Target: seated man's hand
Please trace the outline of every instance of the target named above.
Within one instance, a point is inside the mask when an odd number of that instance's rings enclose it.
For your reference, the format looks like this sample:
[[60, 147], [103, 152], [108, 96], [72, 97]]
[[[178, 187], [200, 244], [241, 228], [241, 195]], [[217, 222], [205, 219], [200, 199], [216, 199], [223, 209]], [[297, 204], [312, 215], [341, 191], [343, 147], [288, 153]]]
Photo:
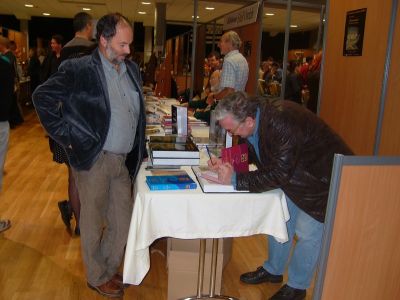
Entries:
[[207, 95], [207, 99], [206, 101], [208, 105], [212, 105], [214, 102], [214, 95], [213, 93], [209, 93], [208, 97]]
[[214, 156], [213, 155], [207, 163], [210, 170], [214, 170], [217, 171], [220, 165], [221, 167], [222, 163], [222, 160]]
[[234, 171], [234, 169], [232, 165], [228, 163], [222, 163], [218, 168], [218, 179], [224, 184], [231, 184], [231, 178]]

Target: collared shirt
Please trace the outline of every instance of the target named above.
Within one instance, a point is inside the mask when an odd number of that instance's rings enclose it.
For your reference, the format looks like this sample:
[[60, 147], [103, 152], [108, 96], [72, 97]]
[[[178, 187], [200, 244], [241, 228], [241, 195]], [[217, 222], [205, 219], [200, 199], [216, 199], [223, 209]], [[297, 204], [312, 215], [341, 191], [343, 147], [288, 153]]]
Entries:
[[110, 101], [111, 116], [109, 129], [103, 149], [118, 154], [126, 154], [130, 152], [133, 146], [139, 117], [140, 104], [139, 99], [139, 94], [128, 74], [125, 62], [120, 63], [119, 68], [119, 72], [115, 69], [114, 65], [106, 59], [100, 51], [99, 52], [107, 83], [107, 87]]
[[227, 87], [232, 88], [236, 91], [244, 91], [247, 83], [249, 70], [247, 61], [241, 53], [237, 50], [233, 50], [225, 55], [223, 64], [222, 68], [222, 72], [221, 76], [220, 83], [221, 88], [225, 88]]
[[255, 128], [253, 133], [251, 136], [247, 137], [247, 139], [252, 146], [253, 146], [256, 153], [258, 159], [260, 160], [259, 141], [259, 135], [258, 131], [260, 118], [260, 108], [257, 108], [255, 123]]

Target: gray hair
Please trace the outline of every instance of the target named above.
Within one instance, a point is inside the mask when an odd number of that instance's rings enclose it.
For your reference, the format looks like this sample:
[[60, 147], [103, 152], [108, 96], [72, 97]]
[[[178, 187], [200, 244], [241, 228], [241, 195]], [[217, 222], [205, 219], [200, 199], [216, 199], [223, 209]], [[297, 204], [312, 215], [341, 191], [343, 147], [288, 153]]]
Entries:
[[223, 35], [226, 40], [231, 42], [233, 48], [238, 49], [241, 47], [242, 42], [238, 34], [234, 31], [229, 31], [223, 34]]
[[225, 118], [226, 116], [231, 115], [234, 120], [240, 123], [246, 121], [244, 120], [248, 117], [256, 118], [257, 109], [262, 98], [249, 96], [244, 92], [239, 91], [230, 94], [222, 98], [215, 109], [216, 120], [220, 120]]

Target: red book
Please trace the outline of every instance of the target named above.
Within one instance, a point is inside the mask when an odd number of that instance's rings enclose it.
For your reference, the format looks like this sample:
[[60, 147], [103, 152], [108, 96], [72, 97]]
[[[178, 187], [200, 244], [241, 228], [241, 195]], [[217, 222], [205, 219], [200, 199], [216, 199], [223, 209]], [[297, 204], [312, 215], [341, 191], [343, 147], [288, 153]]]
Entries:
[[244, 173], [249, 171], [248, 154], [248, 149], [247, 144], [242, 144], [231, 147], [222, 149], [221, 154], [222, 161], [223, 163], [227, 162], [231, 164], [233, 166], [236, 173]]

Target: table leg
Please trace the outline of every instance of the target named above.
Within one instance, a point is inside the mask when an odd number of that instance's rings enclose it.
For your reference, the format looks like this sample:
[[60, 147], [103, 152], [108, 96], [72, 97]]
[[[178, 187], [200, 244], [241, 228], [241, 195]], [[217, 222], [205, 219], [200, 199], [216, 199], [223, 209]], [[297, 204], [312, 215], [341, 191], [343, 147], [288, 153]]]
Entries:
[[216, 277], [218, 246], [218, 239], [213, 239], [212, 252], [211, 264], [210, 285], [209, 295], [202, 296], [202, 292], [204, 272], [204, 267], [206, 242], [205, 238], [200, 240], [199, 264], [198, 274], [197, 291], [197, 297], [191, 297], [183, 298], [180, 300], [191, 300], [202, 299], [206, 300], [215, 299], [236, 300], [240, 300], [233, 297], [221, 295], [215, 295], [215, 285]]

